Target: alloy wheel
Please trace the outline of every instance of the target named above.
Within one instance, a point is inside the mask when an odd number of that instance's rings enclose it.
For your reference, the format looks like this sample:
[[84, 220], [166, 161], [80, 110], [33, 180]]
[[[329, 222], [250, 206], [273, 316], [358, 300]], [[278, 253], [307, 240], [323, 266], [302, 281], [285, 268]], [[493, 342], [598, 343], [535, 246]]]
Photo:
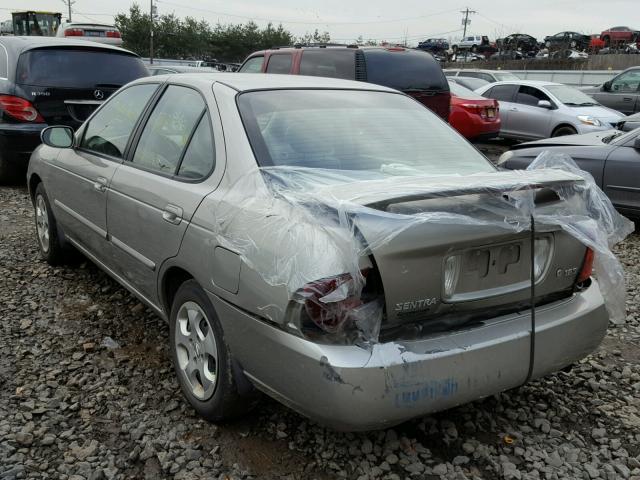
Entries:
[[179, 373], [189, 386], [194, 397], [201, 401], [206, 401], [214, 394], [218, 377], [218, 352], [215, 334], [210, 321], [202, 308], [196, 303], [191, 300], [181, 305], [177, 313], [174, 337]]
[[37, 195], [35, 205], [36, 224], [38, 239], [41, 249], [45, 254], [49, 252], [50, 246], [50, 233], [48, 212], [45, 200], [42, 195]]

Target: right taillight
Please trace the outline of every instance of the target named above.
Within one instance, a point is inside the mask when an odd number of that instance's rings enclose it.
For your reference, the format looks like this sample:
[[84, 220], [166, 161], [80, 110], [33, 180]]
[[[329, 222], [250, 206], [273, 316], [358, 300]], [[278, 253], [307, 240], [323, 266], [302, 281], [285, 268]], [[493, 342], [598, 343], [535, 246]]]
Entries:
[[27, 122], [40, 123], [44, 123], [44, 119], [35, 108], [30, 101], [19, 97], [7, 95], [0, 95], [0, 111], [6, 114], [16, 120]]
[[590, 248], [587, 247], [583, 262], [582, 267], [576, 281], [578, 283], [582, 283], [588, 280], [591, 276], [593, 272], [593, 266], [595, 255], [594, 251]]
[[121, 36], [120, 32], [116, 30], [111, 30], [113, 31], [106, 31], [106, 37], [111, 38], [121, 38]]
[[74, 36], [84, 36], [84, 31], [83, 29], [75, 28], [69, 28], [64, 30], [64, 35], [65, 37]]

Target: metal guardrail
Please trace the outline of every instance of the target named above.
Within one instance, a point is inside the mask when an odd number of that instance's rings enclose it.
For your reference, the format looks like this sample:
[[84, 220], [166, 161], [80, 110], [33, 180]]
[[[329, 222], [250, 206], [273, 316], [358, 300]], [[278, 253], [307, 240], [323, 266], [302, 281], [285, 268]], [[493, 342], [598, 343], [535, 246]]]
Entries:
[[523, 80], [536, 80], [556, 82], [578, 87], [583, 86], [588, 86], [599, 85], [611, 79], [622, 71], [618, 70], [547, 70], [508, 70]]

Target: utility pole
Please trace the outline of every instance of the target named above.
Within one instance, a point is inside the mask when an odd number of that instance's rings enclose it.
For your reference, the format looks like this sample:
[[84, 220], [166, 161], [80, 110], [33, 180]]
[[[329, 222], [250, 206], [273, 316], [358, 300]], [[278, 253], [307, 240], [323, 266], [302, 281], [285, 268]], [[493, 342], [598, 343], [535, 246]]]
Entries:
[[76, 3], [75, 0], [62, 0], [62, 1], [68, 8], [68, 22], [71, 23], [72, 21], [72, 5]]
[[471, 24], [471, 20], [469, 20], [469, 14], [476, 14], [477, 12], [473, 10], [471, 10], [467, 7], [465, 10], [460, 12], [464, 15], [464, 17], [462, 21], [463, 27], [464, 25], [463, 36], [463, 40], [465, 36], [466, 38], [467, 25]]
[[154, 7], [153, 0], [150, 0], [150, 64], [153, 64], [153, 59], [154, 53], [153, 49], [154, 29], [153, 31], [154, 21], [155, 11], [156, 7]]

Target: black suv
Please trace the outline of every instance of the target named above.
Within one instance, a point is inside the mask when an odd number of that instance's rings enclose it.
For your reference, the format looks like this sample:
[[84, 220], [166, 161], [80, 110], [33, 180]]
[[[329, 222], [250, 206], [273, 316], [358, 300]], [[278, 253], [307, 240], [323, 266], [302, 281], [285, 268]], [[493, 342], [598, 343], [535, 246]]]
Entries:
[[5, 36], [0, 38], [0, 183], [15, 181], [26, 171], [30, 154], [40, 142], [40, 131], [49, 124], [66, 125], [76, 128], [107, 98], [121, 86], [137, 78], [149, 75], [139, 56], [126, 50], [92, 42], [50, 37], [17, 37]]
[[426, 52], [402, 47], [379, 47], [320, 45], [318, 46], [296, 46], [259, 51], [251, 54], [239, 69], [239, 73], [271, 73], [331, 77], [363, 81], [389, 87], [403, 92], [413, 97], [448, 122], [451, 95], [448, 83], [439, 64], [432, 55]]

